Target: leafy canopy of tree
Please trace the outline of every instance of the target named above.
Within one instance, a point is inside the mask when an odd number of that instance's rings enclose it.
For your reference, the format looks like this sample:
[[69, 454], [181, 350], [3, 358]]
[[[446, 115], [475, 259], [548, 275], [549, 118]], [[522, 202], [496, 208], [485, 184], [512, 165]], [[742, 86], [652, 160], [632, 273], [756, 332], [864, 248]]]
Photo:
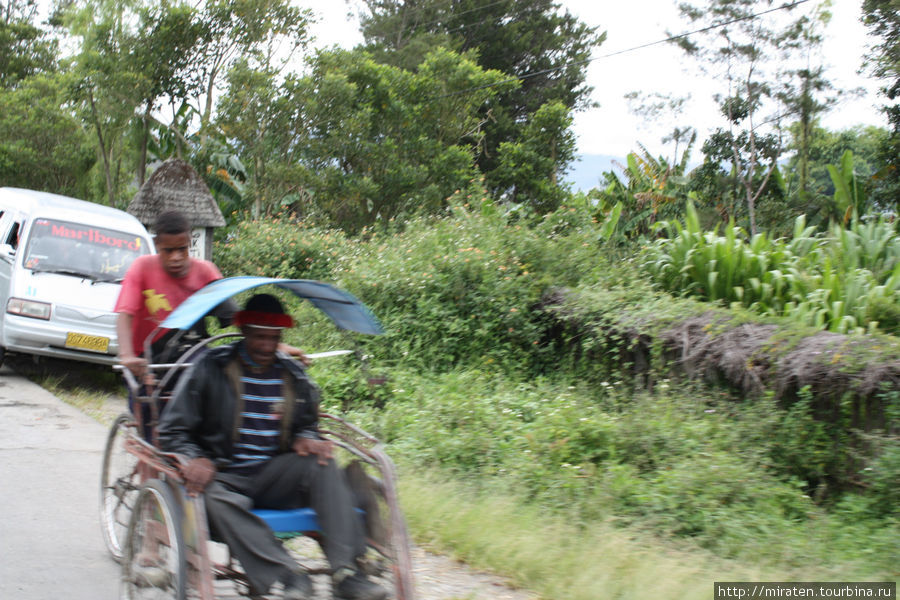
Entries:
[[[361, 0], [366, 51], [326, 52], [297, 61], [306, 47], [309, 13], [284, 0], [204, 0], [198, 3], [139, 0], [68, 0], [57, 4], [49, 22], [36, 25], [36, 0], [11, 0], [0, 5], [0, 88], [4, 93], [3, 183], [74, 190], [109, 204], [123, 206], [145, 178], [148, 165], [174, 155], [191, 160], [227, 211], [249, 209], [261, 216], [288, 206], [306, 217], [354, 231], [372, 223], [445, 210], [446, 198], [483, 175], [488, 196], [541, 215], [551, 211], [571, 198], [562, 176], [575, 155], [571, 112], [586, 106], [585, 63], [603, 37], [549, 0], [477, 2], [473, 0]], [[883, 211], [897, 207], [897, 103], [888, 106], [893, 132], [825, 132], [816, 123], [830, 101], [817, 54], [821, 26], [828, 20], [827, 2], [785, 12], [774, 0], [699, 0], [681, 10], [694, 25], [725, 25], [682, 41], [684, 46], [727, 85], [718, 96], [725, 124], [704, 144], [704, 165], [687, 177], [688, 154], [678, 155], [695, 134], [688, 123], [674, 128], [668, 139], [678, 142], [673, 159], [654, 158], [643, 147], [623, 165], [624, 180], [606, 173], [607, 188], [591, 193], [603, 215], [621, 202], [623, 240], [653, 234], [650, 226], [659, 216], [676, 217], [689, 193], [698, 199], [704, 219], [730, 219], [781, 234], [785, 214], [806, 213], [813, 224], [843, 218], [834, 181], [852, 181], [861, 192], [852, 203]], [[868, 0], [864, 6], [866, 22], [881, 42], [871, 56], [871, 73], [884, 80], [887, 99], [897, 98], [897, 0]], [[680, 100], [660, 96], [640, 109], [648, 115], [677, 110]], [[54, 75], [61, 47], [68, 49], [63, 77]], [[787, 149], [794, 153], [788, 164], [781, 158]], [[49, 125], [38, 132], [38, 117]]]
[[34, 23], [36, 0], [8, 0], [4, 3], [0, 3], [0, 88], [12, 88], [31, 75], [54, 70], [56, 66], [58, 47], [56, 40]]
[[89, 136], [69, 109], [66, 99], [68, 83], [64, 76], [40, 75], [25, 79], [15, 90], [0, 90], [0, 185], [42, 190], [78, 196], [84, 193], [83, 184], [87, 172], [95, 162], [96, 156]]
[[859, 181], [869, 181], [880, 165], [879, 152], [888, 134], [886, 130], [872, 126], [851, 128], [839, 131], [830, 131], [815, 124], [807, 133], [807, 181], [805, 194], [800, 194], [799, 167], [800, 159], [799, 142], [801, 123], [797, 122], [789, 128], [792, 140], [787, 149], [797, 152], [788, 160], [784, 169], [787, 192], [792, 201], [789, 205], [792, 214], [807, 214], [809, 223], [826, 224], [829, 218], [838, 218], [838, 213], [833, 203], [835, 188], [828, 171], [828, 165], [839, 165], [845, 152], [852, 152], [854, 159], [854, 170]]
[[185, 5], [163, 5], [159, 7], [146, 7], [137, 2], [122, 3], [105, 0], [85, 0], [79, 4], [72, 4], [60, 16], [80, 41], [77, 54], [72, 59], [72, 72], [77, 80], [73, 87], [82, 118], [91, 128], [96, 136], [107, 203], [112, 205], [125, 203], [123, 183], [130, 180], [129, 174], [137, 172], [139, 183], [143, 180], [149, 124], [163, 97], [175, 97], [186, 92], [185, 75], [189, 67], [189, 50], [197, 39], [196, 28], [191, 26], [192, 10]]
[[[489, 2], [476, 0], [364, 0], [369, 13], [362, 17], [361, 28], [368, 47], [377, 60], [410, 69], [416, 68], [429, 49], [444, 46], [472, 56], [485, 69], [499, 71], [520, 80], [521, 85], [502, 90], [493, 101], [482, 108], [485, 133], [478, 158], [479, 167], [486, 176], [489, 187], [496, 196], [509, 191], [509, 156], [501, 157], [502, 144], [533, 144], [523, 138], [529, 136], [528, 125], [541, 106], [555, 101], [570, 110], [588, 107], [590, 87], [585, 84], [586, 64], [592, 50], [602, 42], [605, 36], [583, 23], [552, 0], [505, 0]], [[565, 168], [571, 158], [560, 152], [552, 172], [558, 172]], [[524, 185], [530, 188], [553, 185], [553, 177], [540, 182], [530, 181]], [[523, 171], [527, 165], [517, 165]], [[520, 197], [514, 190], [511, 196]]]
[[883, 108], [891, 128], [891, 136], [883, 142], [880, 153], [881, 159], [886, 166], [876, 179], [875, 201], [882, 209], [900, 213], [900, 0], [864, 0], [862, 4], [863, 20], [872, 35], [880, 39], [868, 63], [874, 76], [885, 82], [882, 91], [888, 102]]
[[[217, 149], [207, 145], [213, 100], [225, 75], [238, 56], [260, 61], [278, 51], [280, 42], [287, 40], [293, 49], [305, 43], [307, 12], [292, 7], [287, 0], [211, 0], [196, 8], [185, 2], [159, 4], [134, 0], [123, 3], [106, 0], [80, 0], [69, 5], [61, 14], [70, 31], [80, 39], [80, 48], [73, 65], [80, 78], [76, 89], [83, 117], [96, 133], [108, 204], [122, 203], [129, 194], [122, 171], [135, 172], [138, 185], [144, 182], [146, 164], [152, 159], [164, 159], [174, 154], [180, 157], [200, 157], [202, 163]], [[190, 140], [198, 124], [193, 115], [199, 115], [199, 143]], [[163, 116], [161, 108], [168, 108], [170, 117]]]
[[197, 110], [201, 117], [201, 132], [203, 143], [207, 133], [206, 128], [212, 118], [215, 94], [221, 81], [236, 61], [243, 60], [269, 68], [273, 66], [276, 54], [282, 51], [281, 68], [285, 66], [297, 49], [305, 47], [308, 40], [308, 27], [311, 11], [296, 8], [287, 0], [208, 0], [200, 16], [200, 24], [204, 31], [201, 44], [197, 50], [192, 67], [197, 75], [197, 82], [202, 94], [202, 106], [199, 97]]
[[[472, 139], [478, 137], [479, 108], [506, 85], [504, 73], [483, 70], [472, 61], [448, 50], [438, 50], [427, 56], [415, 73], [376, 62], [364, 51], [321, 52], [311, 62], [309, 76], [287, 78], [280, 86], [273, 74], [241, 65], [231, 71], [229, 91], [222, 99], [219, 125], [241, 154], [252, 158], [251, 195], [264, 200], [263, 210], [271, 211], [289, 203], [306, 217], [338, 224], [351, 232], [377, 221], [408, 217], [416, 212], [435, 213], [443, 208], [446, 198], [477, 176]], [[458, 90], [480, 88], [476, 93], [457, 94]]]
[[561, 180], [564, 167], [575, 158], [576, 142], [571, 129], [572, 119], [570, 111], [560, 102], [548, 102], [537, 110], [524, 129], [518, 142], [502, 142], [498, 150], [498, 165], [492, 175], [495, 185], [506, 193], [513, 203], [531, 208], [539, 214], [546, 214], [557, 209], [568, 195], [568, 185]]

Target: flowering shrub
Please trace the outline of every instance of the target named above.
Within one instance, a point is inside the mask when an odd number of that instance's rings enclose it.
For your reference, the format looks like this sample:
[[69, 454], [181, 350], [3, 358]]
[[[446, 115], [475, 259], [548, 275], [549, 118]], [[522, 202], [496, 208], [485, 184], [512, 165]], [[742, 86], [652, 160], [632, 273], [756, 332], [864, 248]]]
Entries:
[[215, 246], [214, 260], [225, 276], [254, 275], [285, 278], [329, 279], [337, 264], [351, 254], [348, 250], [354, 243], [339, 231], [307, 227], [291, 218], [277, 217], [266, 221], [244, 221], [226, 232], [222, 241]]

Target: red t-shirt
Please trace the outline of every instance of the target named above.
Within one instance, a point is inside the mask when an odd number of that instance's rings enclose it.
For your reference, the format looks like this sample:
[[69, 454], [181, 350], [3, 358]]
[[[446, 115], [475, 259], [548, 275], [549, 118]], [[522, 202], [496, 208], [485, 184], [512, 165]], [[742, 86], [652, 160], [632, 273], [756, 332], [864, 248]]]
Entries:
[[133, 316], [132, 334], [134, 351], [137, 356], [143, 355], [145, 339], [171, 312], [193, 293], [212, 281], [222, 279], [222, 274], [212, 262], [192, 258], [188, 274], [182, 278], [172, 277], [163, 269], [158, 255], [145, 255], [137, 258], [126, 272], [114, 310], [118, 313], [126, 313]]

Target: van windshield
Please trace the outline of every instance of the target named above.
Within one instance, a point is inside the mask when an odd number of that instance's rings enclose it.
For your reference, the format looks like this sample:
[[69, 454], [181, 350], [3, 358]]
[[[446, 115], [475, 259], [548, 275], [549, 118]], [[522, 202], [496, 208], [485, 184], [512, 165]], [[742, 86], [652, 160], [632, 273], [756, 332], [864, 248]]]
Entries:
[[98, 280], [108, 280], [113, 281], [121, 279], [135, 258], [149, 252], [148, 244], [143, 238], [134, 234], [77, 223], [37, 218], [32, 225], [23, 264], [25, 268], [38, 272], [53, 272], [76, 275]]

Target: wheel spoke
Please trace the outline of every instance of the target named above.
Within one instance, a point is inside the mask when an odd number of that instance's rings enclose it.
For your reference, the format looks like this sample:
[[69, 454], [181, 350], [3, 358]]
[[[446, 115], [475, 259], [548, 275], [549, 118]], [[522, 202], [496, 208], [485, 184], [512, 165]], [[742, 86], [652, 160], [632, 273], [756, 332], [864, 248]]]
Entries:
[[104, 539], [110, 552], [116, 560], [121, 560], [123, 543], [135, 497], [138, 491], [137, 480], [139, 476], [137, 471], [138, 459], [126, 450], [126, 440], [135, 431], [133, 418], [126, 413], [117, 418], [109, 432], [104, 454], [101, 481], [100, 517]]

